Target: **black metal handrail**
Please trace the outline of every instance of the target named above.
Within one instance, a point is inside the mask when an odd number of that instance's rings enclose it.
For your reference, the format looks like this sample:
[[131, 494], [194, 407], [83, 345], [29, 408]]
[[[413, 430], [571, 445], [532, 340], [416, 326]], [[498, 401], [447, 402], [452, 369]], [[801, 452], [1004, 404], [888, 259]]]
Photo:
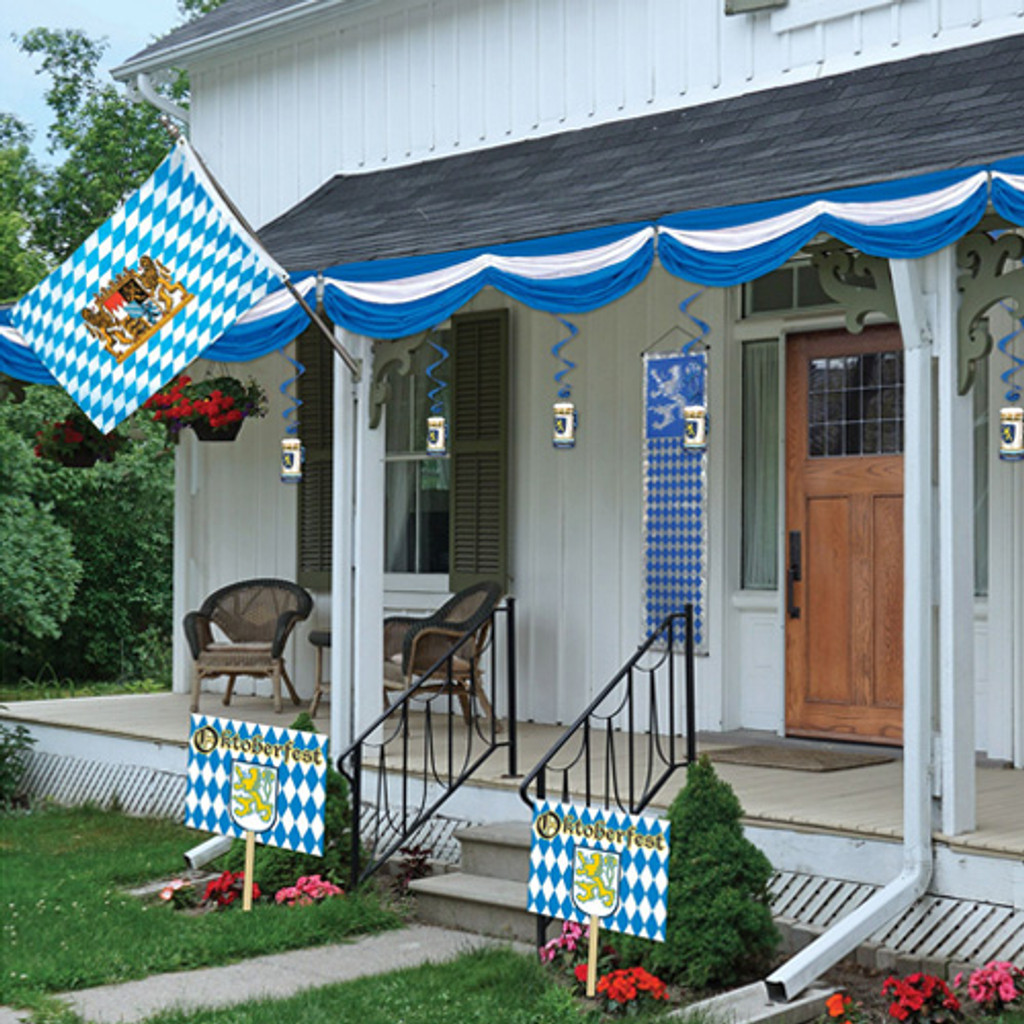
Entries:
[[[522, 781], [518, 792], [528, 807], [548, 796], [548, 774], [560, 776], [561, 801], [568, 802], [574, 794], [587, 804], [598, 803], [632, 813], [641, 813], [676, 769], [696, 760], [694, 674], [694, 631], [693, 604], [687, 604], [683, 612], [669, 615]], [[675, 658], [679, 619], [684, 625], [685, 687], [682, 701], [677, 700]], [[617, 757], [623, 743], [627, 749], [624, 768], [619, 765]], [[685, 734], [685, 752], [678, 750], [677, 736]], [[600, 776], [602, 792], [595, 793], [595, 773]], [[603, 766], [594, 766], [598, 757], [603, 755]], [[680, 710], [685, 711], [685, 723], [678, 719]], [[652, 664], [642, 663], [653, 656]]]
[[[350, 887], [355, 889], [412, 840], [438, 810], [498, 748], [508, 749], [508, 775], [517, 775], [515, 601], [510, 597], [490, 615], [484, 681], [492, 710], [497, 707], [499, 648], [504, 646], [507, 722], [504, 732], [493, 714], [485, 724], [479, 716], [474, 684], [470, 719], [467, 723], [453, 689], [453, 659], [479, 626], [454, 640], [448, 650], [380, 715], [361, 734], [337, 759], [338, 770], [348, 780], [353, 811]], [[375, 795], [364, 804], [364, 771], [375, 771]], [[504, 616], [503, 641], [497, 628], [499, 616]]]

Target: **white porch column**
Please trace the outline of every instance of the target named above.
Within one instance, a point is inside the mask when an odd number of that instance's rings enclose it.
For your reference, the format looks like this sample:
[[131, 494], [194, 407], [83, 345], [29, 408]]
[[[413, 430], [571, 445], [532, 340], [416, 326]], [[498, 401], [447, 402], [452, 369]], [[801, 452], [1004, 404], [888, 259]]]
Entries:
[[369, 397], [372, 380], [372, 339], [340, 331], [341, 342], [362, 364], [362, 378], [356, 383], [340, 360], [335, 360], [335, 392], [331, 619], [332, 633], [331, 666], [332, 694], [331, 715], [332, 756], [336, 757], [381, 708], [383, 645], [382, 641], [383, 585], [384, 430], [370, 430], [368, 423]]
[[956, 263], [954, 250], [951, 246], [932, 257], [936, 266], [936, 343], [938, 359], [938, 479], [939, 643], [938, 656], [941, 799], [941, 828], [948, 836], [973, 831], [976, 826], [974, 638], [974, 486], [973, 403], [971, 394], [958, 395], [957, 348], [958, 344]]
[[351, 374], [339, 358], [334, 361], [335, 384], [334, 431], [331, 629], [332, 633], [330, 726], [332, 758], [336, 758], [363, 725], [379, 712], [381, 696], [383, 577], [383, 432], [368, 430], [369, 389], [372, 377], [372, 339], [339, 331], [341, 342], [363, 365], [360, 382], [353, 382]]
[[932, 493], [933, 411], [932, 363], [933, 319], [924, 290], [922, 261], [889, 261], [904, 345], [905, 390], [904, 499], [904, 830], [905, 870], [930, 864], [931, 826], [933, 651], [933, 497]]

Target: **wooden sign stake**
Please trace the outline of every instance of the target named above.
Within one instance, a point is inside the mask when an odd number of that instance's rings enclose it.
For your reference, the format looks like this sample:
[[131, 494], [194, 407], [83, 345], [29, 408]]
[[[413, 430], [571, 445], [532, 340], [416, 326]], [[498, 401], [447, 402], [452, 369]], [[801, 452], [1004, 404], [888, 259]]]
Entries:
[[245, 832], [245, 840], [246, 844], [245, 853], [243, 896], [243, 912], [252, 910], [255, 840], [255, 834], [251, 830]]
[[595, 998], [596, 992], [597, 968], [599, 945], [600, 918], [592, 913], [590, 919], [589, 942], [589, 955], [586, 992], [587, 998]]

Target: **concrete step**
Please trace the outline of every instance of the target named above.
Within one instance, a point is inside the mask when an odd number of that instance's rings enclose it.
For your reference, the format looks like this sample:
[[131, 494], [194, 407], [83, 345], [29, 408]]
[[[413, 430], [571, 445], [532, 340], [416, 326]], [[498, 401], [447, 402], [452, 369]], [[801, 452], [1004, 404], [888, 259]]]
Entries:
[[413, 881], [409, 886], [416, 899], [416, 917], [418, 921], [495, 937], [532, 944], [536, 936], [536, 916], [527, 912], [527, 887], [525, 882], [461, 873], [451, 873]]
[[477, 826], [456, 831], [455, 836], [461, 847], [461, 859], [460, 866], [463, 874], [516, 881], [524, 884], [528, 881], [529, 867], [530, 825], [526, 822], [509, 822]]

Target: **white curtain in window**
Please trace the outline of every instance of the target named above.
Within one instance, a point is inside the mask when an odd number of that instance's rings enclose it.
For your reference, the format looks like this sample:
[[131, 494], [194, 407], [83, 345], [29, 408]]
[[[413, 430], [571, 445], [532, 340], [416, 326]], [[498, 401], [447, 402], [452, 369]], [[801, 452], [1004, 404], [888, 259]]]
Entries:
[[777, 588], [778, 466], [779, 414], [778, 391], [779, 374], [777, 341], [748, 342], [743, 349], [742, 553], [742, 587], [752, 589], [773, 589]]

